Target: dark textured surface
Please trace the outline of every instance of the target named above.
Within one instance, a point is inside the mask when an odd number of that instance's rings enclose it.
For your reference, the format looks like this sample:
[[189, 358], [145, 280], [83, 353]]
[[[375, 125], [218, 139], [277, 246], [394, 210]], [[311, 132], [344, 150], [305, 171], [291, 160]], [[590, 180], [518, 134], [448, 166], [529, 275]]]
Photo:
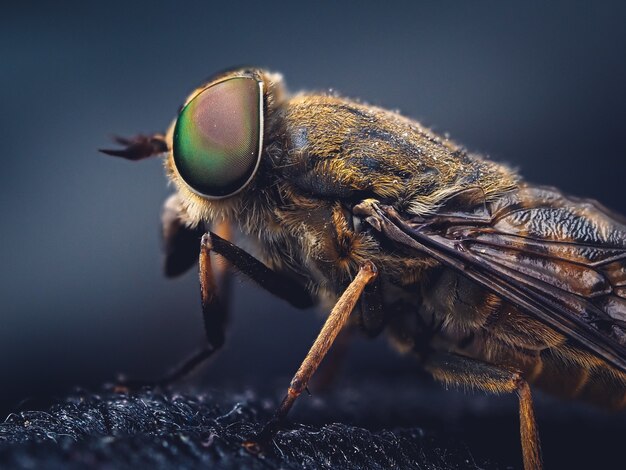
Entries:
[[[79, 468], [85, 466], [107, 468], [303, 468], [367, 468], [378, 469], [395, 468], [454, 469], [479, 468], [500, 468], [485, 463], [477, 467], [470, 452], [463, 444], [440, 436], [430, 435], [415, 427], [370, 432], [364, 428], [342, 424], [310, 425], [293, 425], [277, 436], [272, 447], [261, 457], [251, 455], [241, 447], [241, 442], [259, 429], [259, 421], [267, 418], [269, 403], [264, 403], [252, 395], [236, 396], [212, 393], [199, 397], [143, 391], [138, 393], [124, 394], [108, 392], [98, 395], [76, 394], [46, 411], [30, 411], [11, 414], [0, 427], [0, 462], [10, 467], [29, 468]], [[318, 412], [324, 413], [327, 407], [318, 403]]]
[[[145, 390], [129, 394], [120, 394], [104, 389], [100, 393], [74, 392], [69, 397], [46, 403], [25, 402], [0, 424], [0, 468], [130, 468], [331, 468], [518, 469], [521, 465], [516, 397], [510, 396], [498, 397], [449, 391], [409, 374], [357, 379], [341, 379], [325, 394], [313, 383], [311, 389], [313, 395], [300, 397], [290, 415], [288, 425], [263, 458], [252, 456], [242, 449], [241, 442], [252, 435], [270, 415], [282, 395], [287, 379], [256, 384], [254, 391], [241, 392], [241, 388], [186, 387], [182, 383], [173, 388], [185, 392]], [[623, 438], [626, 434], [626, 415], [606, 413], [578, 404], [559, 401], [536, 393], [536, 411], [547, 469], [623, 468]]]

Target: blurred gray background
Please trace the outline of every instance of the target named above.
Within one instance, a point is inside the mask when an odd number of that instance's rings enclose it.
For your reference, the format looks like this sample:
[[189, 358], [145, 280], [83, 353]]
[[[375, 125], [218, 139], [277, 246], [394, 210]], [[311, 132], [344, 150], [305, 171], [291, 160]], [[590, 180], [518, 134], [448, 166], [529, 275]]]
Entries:
[[[621, 2], [467, 2], [342, 2], [335, 4], [276, 2], [104, 2], [21, 3], [3, 7], [0, 17], [0, 131], [2, 146], [2, 202], [0, 364], [2, 410], [13, 410], [22, 400], [65, 393], [72, 386], [94, 387], [122, 372], [143, 378], [161, 374], [204, 343], [195, 271], [169, 282], [161, 273], [159, 222], [160, 206], [169, 193], [159, 160], [151, 160], [135, 164], [99, 155], [95, 149], [110, 146], [109, 136], [164, 130], [187, 94], [213, 72], [239, 65], [257, 65], [282, 72], [291, 90], [333, 88], [343, 94], [404, 112], [476, 151], [517, 167], [531, 182], [554, 185], [576, 195], [595, 198], [626, 214], [624, 187], [626, 172], [626, 9]], [[263, 377], [286, 376], [296, 369], [322, 322], [316, 313], [293, 311], [248, 283], [239, 281], [228, 345], [203, 373], [206, 383], [243, 383]], [[404, 367], [383, 341], [356, 341], [344, 369], [353, 374]]]

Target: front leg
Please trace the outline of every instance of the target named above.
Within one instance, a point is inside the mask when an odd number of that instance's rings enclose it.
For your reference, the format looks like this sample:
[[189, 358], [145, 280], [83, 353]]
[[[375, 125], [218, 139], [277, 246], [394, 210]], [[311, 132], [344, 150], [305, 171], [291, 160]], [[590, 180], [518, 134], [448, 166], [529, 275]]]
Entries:
[[[157, 380], [123, 380], [121, 384], [123, 387], [136, 388], [147, 386], [153, 387], [157, 386], [164, 387], [181, 379], [190, 373], [209, 358], [223, 346], [225, 337], [225, 329], [229, 308], [229, 301], [230, 279], [227, 272], [219, 272], [218, 274], [221, 278], [221, 295], [218, 295], [218, 285], [211, 261], [212, 241], [211, 236], [207, 233], [201, 238], [199, 257], [199, 275], [203, 321], [208, 345], [199, 350], [163, 377]], [[228, 228], [222, 225], [221, 230], [227, 232]]]
[[218, 285], [211, 260], [211, 252], [218, 254], [226, 259], [237, 269], [266, 290], [296, 307], [301, 308], [306, 308], [314, 304], [312, 297], [304, 287], [292, 280], [274, 271], [245, 251], [214, 233], [209, 232], [203, 235], [200, 243], [199, 266], [199, 275], [203, 321], [208, 345], [195, 353], [163, 378], [155, 381], [123, 381], [122, 385], [126, 387], [135, 388], [143, 386], [166, 386], [179, 380], [190, 373], [209, 358], [223, 346], [225, 339], [225, 330], [228, 317], [229, 305], [228, 299], [230, 279], [227, 272], [221, 272], [221, 293]]
[[206, 242], [210, 244], [213, 251], [226, 259], [236, 268], [265, 290], [276, 296], [288, 302], [293, 306], [299, 308], [307, 308], [314, 305], [314, 301], [309, 292], [300, 284], [294, 280], [283, 275], [269, 268], [263, 263], [239, 247], [213, 233], [210, 232], [205, 235]]
[[516, 392], [519, 399], [520, 433], [524, 466], [524, 470], [541, 470], [542, 463], [539, 436], [535, 420], [530, 387], [520, 373], [506, 368], [482, 362], [469, 358], [453, 354], [435, 354], [428, 359], [424, 366], [432, 374], [435, 379], [447, 384], [482, 390], [493, 394]]

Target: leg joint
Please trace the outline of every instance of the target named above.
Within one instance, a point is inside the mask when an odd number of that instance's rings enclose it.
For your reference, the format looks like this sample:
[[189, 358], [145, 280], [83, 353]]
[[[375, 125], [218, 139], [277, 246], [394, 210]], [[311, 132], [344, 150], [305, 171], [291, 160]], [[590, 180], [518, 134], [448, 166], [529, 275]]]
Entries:
[[210, 232], [204, 233], [201, 239], [201, 247], [206, 250], [211, 251], [213, 251], [213, 240]]

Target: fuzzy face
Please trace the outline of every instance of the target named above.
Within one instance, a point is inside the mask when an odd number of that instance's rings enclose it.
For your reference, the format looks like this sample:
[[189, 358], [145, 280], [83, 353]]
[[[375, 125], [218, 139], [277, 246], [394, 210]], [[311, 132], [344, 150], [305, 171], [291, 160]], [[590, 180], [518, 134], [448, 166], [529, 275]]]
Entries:
[[[401, 284], [418, 281], [423, 270], [436, 263], [424, 258], [408, 259], [385, 249], [367, 227], [367, 223], [352, 213], [352, 207], [366, 199], [374, 199], [392, 205], [405, 214], [424, 215], [433, 212], [446, 197], [466, 187], [480, 187], [490, 201], [516, 187], [518, 177], [507, 168], [470, 154], [449, 140], [436, 135], [416, 122], [391, 112], [330, 94], [299, 94], [292, 97], [285, 92], [281, 76], [258, 70], [238, 70], [220, 76], [193, 92], [186, 101], [178, 121], [198, 98], [226, 80], [246, 77], [256, 81], [262, 91], [262, 113], [258, 129], [261, 148], [258, 169], [250, 180], [225, 197], [207, 197], [195, 189], [199, 183], [183, 173], [177, 160], [176, 121], [167, 135], [169, 153], [166, 163], [167, 174], [176, 187], [189, 225], [211, 224], [226, 220], [233, 222], [258, 245], [264, 260], [274, 268], [292, 273], [304, 279], [311, 290], [335, 295], [342, 290], [364, 260], [375, 259], [382, 274]], [[233, 152], [233, 165], [237, 162], [237, 152]], [[228, 154], [221, 154], [219, 158], [228, 159]]]

